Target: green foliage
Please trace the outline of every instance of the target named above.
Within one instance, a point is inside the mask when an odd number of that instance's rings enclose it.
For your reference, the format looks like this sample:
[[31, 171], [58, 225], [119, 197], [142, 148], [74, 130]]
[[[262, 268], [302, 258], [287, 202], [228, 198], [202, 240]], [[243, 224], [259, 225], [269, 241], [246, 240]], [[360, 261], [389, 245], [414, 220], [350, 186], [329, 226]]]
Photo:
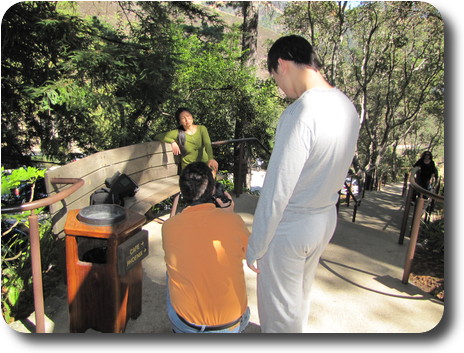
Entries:
[[[197, 4], [186, 2], [129, 2], [111, 3], [119, 13], [110, 24], [97, 17], [78, 17], [79, 3], [21, 2], [9, 8], [2, 21], [2, 160], [13, 165], [29, 164], [32, 147], [39, 144], [44, 154], [56, 160], [65, 161], [67, 153], [75, 147], [87, 153], [149, 140], [155, 133], [175, 127], [172, 114], [180, 105], [192, 108], [198, 123], [207, 125], [213, 140], [255, 136], [271, 148], [275, 125], [283, 105], [273, 81], [257, 79], [255, 70], [242, 66], [241, 28], [226, 26], [218, 17]], [[358, 148], [358, 159], [363, 169], [381, 168], [399, 173], [397, 159], [389, 157], [389, 149], [405, 144], [415, 157], [424, 149], [430, 149], [442, 159], [444, 142], [443, 23], [438, 12], [425, 2], [363, 2], [351, 8], [347, 2], [291, 2], [285, 9], [282, 20], [288, 31], [304, 35], [314, 44], [325, 67], [324, 72], [328, 80], [347, 93], [358, 107], [363, 123]], [[229, 168], [230, 152], [218, 150], [224, 168]]]
[[[4, 42], [14, 41], [17, 45], [13, 48], [8, 47], [2, 58], [2, 70], [6, 78], [2, 83], [2, 154], [11, 157], [11, 165], [20, 160], [28, 165], [28, 155], [35, 144], [39, 143], [43, 154], [56, 160], [65, 161], [68, 152], [76, 147], [86, 154], [106, 149], [147, 141], [157, 132], [173, 128], [172, 115], [179, 105], [188, 105], [196, 114], [199, 123], [209, 126], [213, 140], [233, 138], [237, 129], [243, 132], [244, 136], [256, 136], [265, 142], [271, 139], [273, 122], [278, 118], [279, 109], [269, 93], [276, 90], [273, 85], [263, 85], [254, 77], [254, 73], [241, 67], [240, 32], [225, 32], [225, 26], [217, 17], [197, 5], [183, 2], [162, 2], [120, 3], [128, 17], [138, 19], [129, 21], [128, 26], [110, 25], [95, 17], [84, 19], [75, 16], [69, 7], [61, 5], [59, 10], [50, 3], [16, 3], [6, 14], [2, 26], [11, 30], [5, 32]], [[248, 124], [235, 124], [245, 118]]]
[[443, 217], [433, 222], [427, 223], [423, 223], [421, 226], [419, 235], [418, 239], [421, 244], [424, 248], [428, 249], [436, 253], [443, 253], [445, 245], [444, 238], [444, 232], [445, 222]]
[[[50, 111], [38, 110], [38, 102], [30, 94], [30, 87], [37, 88], [58, 79], [61, 75], [59, 64], [65, 56], [84, 42], [79, 36], [81, 32], [75, 29], [82, 23], [76, 18], [60, 16], [55, 10], [55, 2], [21, 2], [10, 7], [3, 17], [2, 28], [2, 113], [1, 121], [2, 141], [2, 163], [9, 162], [13, 167], [28, 163], [30, 159], [30, 152], [40, 138], [54, 132], [52, 126]], [[51, 95], [51, 100], [57, 100]]]
[[[8, 214], [2, 213], [1, 217], [2, 223], [2, 236], [1, 247], [2, 269], [2, 301], [2, 310], [4, 317], [7, 322], [16, 318], [22, 318], [28, 315], [31, 309], [32, 287], [30, 255], [29, 226], [27, 216], [30, 212], [19, 214]], [[2, 196], [10, 194], [11, 190], [25, 184], [30, 184], [33, 191], [38, 179], [44, 177], [45, 170], [41, 170], [32, 167], [15, 169], [8, 175], [2, 166]], [[47, 268], [56, 261], [56, 254], [53, 237], [51, 231], [51, 221], [48, 214], [43, 213], [43, 208], [36, 211], [40, 218], [39, 234], [42, 251], [42, 265]], [[32, 192], [28, 201], [32, 201], [35, 193]]]
[[[2, 227], [2, 244], [1, 248], [2, 258], [2, 311], [6, 322], [26, 318], [33, 310], [33, 299], [32, 276], [30, 253], [30, 244], [29, 240], [27, 223], [26, 221], [24, 227], [16, 225], [17, 230], [5, 233]], [[51, 221], [47, 215], [42, 214], [39, 230], [41, 251], [42, 255], [42, 264], [44, 280], [49, 281], [46, 275], [48, 271], [56, 266], [56, 245], [51, 230]], [[61, 277], [55, 272], [50, 280], [56, 283]]]
[[[211, 137], [212, 141], [225, 140], [240, 137], [256, 137], [269, 147], [273, 137], [275, 124], [281, 112], [280, 103], [277, 97], [277, 90], [274, 82], [257, 80], [254, 71], [243, 67], [240, 61], [241, 56], [240, 33], [236, 31], [225, 33], [220, 42], [211, 41], [205, 42], [196, 35], [185, 36], [180, 27], [176, 39], [179, 62], [176, 66], [176, 75], [173, 84], [174, 96], [161, 108], [169, 113], [170, 118], [166, 119], [168, 126], [160, 124], [154, 128], [155, 132], [168, 128], [174, 128], [176, 124], [172, 117], [175, 110], [181, 106], [187, 106], [193, 111], [196, 122], [207, 126]], [[221, 168], [231, 168], [230, 163], [233, 159], [230, 151], [215, 148], [215, 153], [219, 160]], [[241, 136], [236, 136], [236, 131], [240, 131]]]
[[220, 179], [218, 182], [224, 186], [224, 190], [230, 193], [234, 190], [234, 183], [232, 179], [228, 177], [229, 175], [229, 171], [225, 170], [221, 170], [219, 173], [220, 175], [227, 176], [225, 177]]
[[21, 168], [13, 170], [11, 174], [9, 175], [6, 174], [3, 166], [1, 167], [2, 181], [2, 187], [1, 191], [3, 195], [7, 193], [10, 193], [11, 189], [18, 187], [22, 182], [26, 182], [30, 184], [34, 184], [39, 178], [43, 178], [45, 175], [45, 170], [41, 170], [33, 167]]

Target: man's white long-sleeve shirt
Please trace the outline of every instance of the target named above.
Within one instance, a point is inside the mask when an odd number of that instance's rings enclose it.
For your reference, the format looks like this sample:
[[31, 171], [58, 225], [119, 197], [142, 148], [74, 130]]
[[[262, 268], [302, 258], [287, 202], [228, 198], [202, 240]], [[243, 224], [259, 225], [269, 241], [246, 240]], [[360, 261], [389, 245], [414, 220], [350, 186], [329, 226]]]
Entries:
[[338, 192], [342, 186], [354, 155], [360, 126], [358, 114], [352, 103], [342, 92], [335, 88], [327, 89], [314, 88], [305, 92], [282, 113], [276, 130], [275, 143], [254, 217], [253, 225], [246, 256], [248, 264], [252, 264], [265, 254], [278, 226], [286, 212], [305, 214], [312, 214], [322, 212], [335, 205], [338, 199]]

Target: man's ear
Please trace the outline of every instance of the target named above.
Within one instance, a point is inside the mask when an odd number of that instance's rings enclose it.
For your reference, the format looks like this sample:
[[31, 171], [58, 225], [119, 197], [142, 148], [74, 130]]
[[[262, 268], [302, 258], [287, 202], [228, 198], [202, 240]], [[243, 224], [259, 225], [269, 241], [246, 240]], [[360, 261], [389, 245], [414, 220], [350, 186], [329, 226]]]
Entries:
[[280, 69], [280, 73], [285, 72], [287, 71], [288, 67], [288, 61], [281, 58], [278, 58], [278, 65], [277, 70], [278, 72]]

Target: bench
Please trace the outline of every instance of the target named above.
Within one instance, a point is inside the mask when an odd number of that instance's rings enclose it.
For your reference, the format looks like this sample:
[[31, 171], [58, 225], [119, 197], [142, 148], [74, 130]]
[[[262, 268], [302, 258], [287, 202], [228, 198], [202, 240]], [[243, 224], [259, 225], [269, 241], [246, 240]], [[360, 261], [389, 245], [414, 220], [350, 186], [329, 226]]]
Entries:
[[[74, 209], [80, 209], [90, 205], [90, 197], [93, 192], [105, 186], [105, 179], [111, 177], [117, 172], [128, 174], [140, 186], [135, 196], [124, 199], [124, 207], [143, 215], [155, 205], [179, 193], [178, 176], [178, 168], [170, 144], [157, 141], [152, 141], [99, 152], [60, 167], [52, 167], [45, 173], [45, 183], [48, 195], [52, 195], [67, 187], [67, 185], [53, 184], [49, 181], [53, 178], [80, 178], [84, 179], [84, 185], [74, 193], [60, 202], [50, 205], [50, 213], [52, 218], [53, 232], [57, 238], [64, 238], [64, 227], [68, 211]], [[172, 209], [175, 210], [176, 203]]]

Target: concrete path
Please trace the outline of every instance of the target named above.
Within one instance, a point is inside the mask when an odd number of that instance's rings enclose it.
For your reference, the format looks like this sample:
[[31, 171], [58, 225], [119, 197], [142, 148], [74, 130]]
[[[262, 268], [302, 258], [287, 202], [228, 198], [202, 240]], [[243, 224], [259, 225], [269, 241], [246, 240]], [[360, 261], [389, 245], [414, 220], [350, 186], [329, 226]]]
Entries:
[[[387, 186], [380, 192], [367, 192], [358, 211], [355, 224], [351, 222], [353, 208], [341, 205], [336, 233], [321, 259], [312, 292], [309, 325], [310, 333], [419, 333], [428, 332], [438, 325], [444, 313], [444, 304], [411, 284], [401, 284], [405, 256], [408, 244], [408, 237], [402, 245], [397, 244], [403, 209], [403, 200], [400, 186]], [[143, 261], [144, 272], [142, 301], [142, 313], [138, 319], [129, 321], [125, 333], [171, 333], [170, 327], [165, 308], [165, 267], [160, 235], [161, 225], [155, 222], [149, 222], [144, 228], [150, 232], [150, 256]], [[69, 333], [69, 323], [66, 296], [66, 289], [64, 285], [56, 291], [57, 295], [46, 299], [47, 331], [55, 333]], [[260, 329], [256, 301], [256, 275], [245, 266], [249, 303], [251, 311], [251, 322], [245, 333], [259, 333]], [[236, 210], [251, 229], [257, 197], [249, 195], [242, 195], [235, 200]], [[32, 332], [34, 325], [34, 315], [24, 322], [17, 322], [10, 326], [19, 332]], [[97, 333], [89, 329], [86, 333]]]

